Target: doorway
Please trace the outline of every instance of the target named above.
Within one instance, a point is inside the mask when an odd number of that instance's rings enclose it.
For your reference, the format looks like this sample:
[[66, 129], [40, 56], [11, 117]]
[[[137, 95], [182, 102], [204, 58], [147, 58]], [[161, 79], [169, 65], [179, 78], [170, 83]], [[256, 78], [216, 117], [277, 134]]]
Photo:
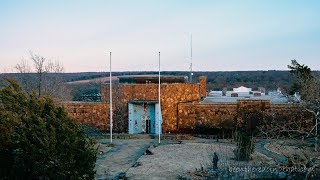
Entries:
[[132, 101], [128, 103], [129, 112], [129, 116], [128, 120], [129, 128], [129, 134], [155, 134], [156, 132], [156, 115], [155, 104], [158, 102], [152, 101]]

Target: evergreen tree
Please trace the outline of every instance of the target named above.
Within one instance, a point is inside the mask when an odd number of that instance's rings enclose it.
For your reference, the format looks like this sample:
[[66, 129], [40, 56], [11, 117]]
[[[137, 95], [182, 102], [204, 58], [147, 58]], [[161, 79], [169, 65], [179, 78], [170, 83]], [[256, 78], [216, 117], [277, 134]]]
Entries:
[[25, 95], [22, 89], [14, 80], [8, 80], [8, 85], [0, 90], [0, 170], [0, 179], [88, 179], [93, 179], [95, 174], [94, 169], [96, 158], [96, 150], [94, 147], [94, 142], [88, 138], [79, 126], [69, 118], [62, 107], [56, 107], [51, 98], [47, 97], [39, 98], [35, 94]]
[[312, 73], [311, 69], [308, 66], [299, 64], [296, 60], [292, 60], [290, 65], [288, 65], [288, 69], [289, 68], [291, 73], [295, 76], [300, 92], [301, 96], [302, 101], [303, 99], [303, 104], [306, 110], [314, 115], [314, 124], [315, 124], [313, 128], [310, 132], [314, 132], [315, 138], [315, 150], [319, 152], [319, 141], [318, 143], [319, 130], [318, 126], [320, 119], [320, 90], [319, 92], [320, 86], [320, 78]]

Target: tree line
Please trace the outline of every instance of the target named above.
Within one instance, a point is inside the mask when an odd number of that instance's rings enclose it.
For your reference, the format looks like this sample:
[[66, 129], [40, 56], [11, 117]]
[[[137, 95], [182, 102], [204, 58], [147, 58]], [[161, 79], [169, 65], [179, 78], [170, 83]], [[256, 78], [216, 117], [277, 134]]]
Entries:
[[[60, 95], [59, 98], [66, 100], [81, 100], [81, 96], [100, 93], [100, 83], [93, 82], [95, 78], [103, 77], [107, 77], [110, 75], [106, 72], [84, 72], [74, 73], [52, 72], [49, 71], [44, 73], [41, 78], [38, 73], [32, 72], [14, 73], [0, 74], [0, 78], [2, 79], [6, 77], [15, 79], [22, 84], [23, 90], [29, 91], [32, 89], [37, 90], [39, 95], [39, 87], [41, 87], [40, 93], [49, 94], [56, 96]], [[298, 88], [291, 85], [296, 81], [295, 77], [290, 74], [290, 71], [235, 71], [217, 72], [199, 71], [194, 73], [193, 78], [194, 82], [198, 82], [198, 76], [207, 76], [207, 90], [221, 90], [226, 87], [230, 90], [235, 87], [243, 86], [250, 87], [256, 90], [260, 87], [264, 87], [268, 90], [275, 90], [280, 87], [284, 93], [293, 94]], [[139, 75], [158, 74], [154, 71], [142, 71], [140, 72], [132, 71], [126, 72], [113, 72], [113, 76], [134, 75]], [[189, 76], [189, 72], [185, 71], [163, 71], [161, 75]], [[85, 85], [78, 84], [76, 85], [67, 85], [64, 83], [82, 80], [91, 80], [93, 81]], [[314, 74], [319, 75], [319, 71], [313, 71]], [[40, 78], [45, 79], [39, 84]], [[65, 97], [61, 97], [62, 93]]]

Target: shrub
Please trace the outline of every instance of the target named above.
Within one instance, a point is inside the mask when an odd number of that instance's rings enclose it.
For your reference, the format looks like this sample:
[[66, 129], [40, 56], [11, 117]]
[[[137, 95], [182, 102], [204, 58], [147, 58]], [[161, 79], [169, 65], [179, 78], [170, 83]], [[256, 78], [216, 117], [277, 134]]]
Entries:
[[237, 148], [234, 151], [235, 159], [241, 161], [249, 161], [251, 157], [250, 157], [254, 150], [255, 141], [255, 137], [258, 131], [258, 128], [262, 121], [264, 117], [264, 112], [265, 104], [264, 106], [263, 102], [261, 107], [256, 107], [251, 105], [251, 107], [247, 105], [247, 106], [243, 107], [235, 120], [235, 125], [236, 123], [235, 129], [236, 133], [235, 134], [235, 140], [237, 144]]
[[236, 132], [235, 137], [237, 143], [237, 147], [234, 151], [235, 159], [241, 161], [249, 161], [250, 159], [251, 154], [254, 152], [254, 145], [255, 143], [252, 134], [240, 130]]
[[0, 161], [0, 177], [4, 179], [93, 179], [95, 174], [94, 169], [96, 158], [96, 151], [93, 141], [87, 137], [80, 127], [69, 118], [63, 108], [55, 106], [52, 99], [48, 97], [38, 98], [35, 94], [25, 95], [20, 86], [14, 80], [8, 80], [8, 85], [0, 90]]

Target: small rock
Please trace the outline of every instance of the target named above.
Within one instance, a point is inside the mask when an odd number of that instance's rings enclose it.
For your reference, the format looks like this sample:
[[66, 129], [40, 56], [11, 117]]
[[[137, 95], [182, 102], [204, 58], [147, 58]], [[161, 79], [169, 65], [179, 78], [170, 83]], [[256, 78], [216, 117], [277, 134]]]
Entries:
[[148, 148], [145, 153], [145, 155], [153, 155], [153, 154]]
[[121, 172], [117, 175], [117, 179], [122, 180], [120, 179], [125, 179], [126, 173], [125, 172]]
[[108, 144], [107, 147], [114, 147], [116, 145], [112, 144]]
[[133, 167], [137, 167], [142, 165], [142, 163], [140, 162], [136, 162], [136, 163], [131, 166]]
[[154, 148], [156, 148], [158, 146], [154, 144], [154, 145], [151, 146]]

